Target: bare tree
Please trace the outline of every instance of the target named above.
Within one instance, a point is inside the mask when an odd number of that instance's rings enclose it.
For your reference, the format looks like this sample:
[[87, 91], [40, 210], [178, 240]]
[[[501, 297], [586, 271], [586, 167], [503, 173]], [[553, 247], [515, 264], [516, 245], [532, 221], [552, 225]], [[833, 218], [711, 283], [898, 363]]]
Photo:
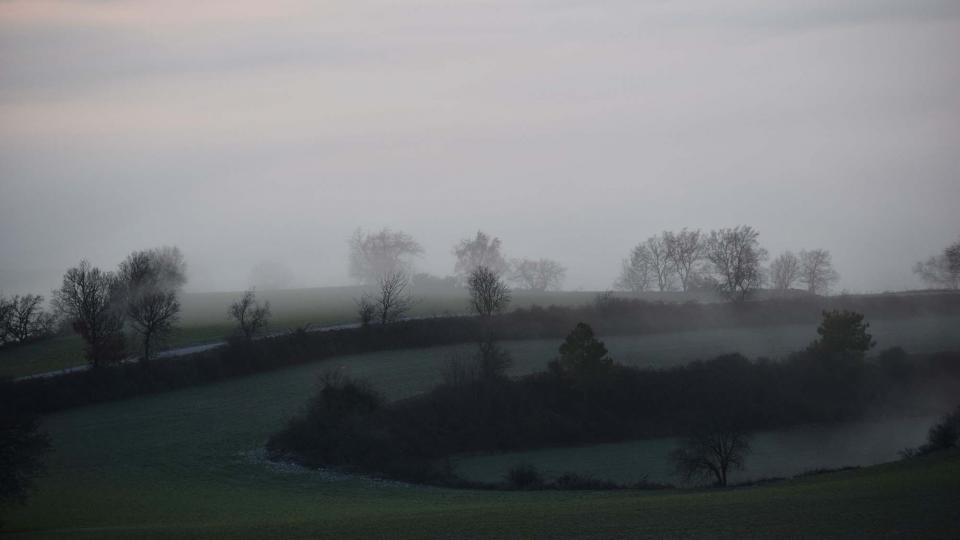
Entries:
[[483, 266], [502, 276], [508, 269], [508, 264], [501, 252], [501, 239], [491, 237], [479, 230], [474, 239], [463, 239], [455, 247], [453, 252], [457, 259], [454, 270], [455, 275], [462, 280], [461, 284], [465, 282], [477, 267]]
[[670, 453], [669, 457], [675, 468], [675, 472], [688, 481], [699, 478], [712, 478], [717, 486], [726, 486], [728, 481], [728, 472], [732, 469], [742, 469], [747, 455], [750, 451], [750, 437], [744, 432], [720, 423], [713, 423], [695, 428], [690, 435], [684, 439], [681, 446]]
[[913, 270], [928, 286], [955, 290], [960, 289], [960, 240], [948, 246], [940, 255], [932, 256], [925, 261], [916, 263]]
[[1, 346], [13, 340], [11, 335], [9, 337], [7, 329], [13, 313], [13, 307], [10, 300], [9, 301], [0, 294], [0, 346]]
[[470, 303], [474, 312], [483, 317], [487, 317], [505, 310], [511, 299], [509, 289], [500, 277], [490, 269], [484, 266], [480, 266], [473, 271], [468, 279], [468, 288], [470, 295]]
[[678, 233], [670, 232], [664, 232], [662, 238], [666, 248], [666, 256], [680, 280], [683, 291], [689, 291], [694, 282], [699, 263], [705, 259], [706, 249], [706, 239], [700, 230], [691, 231], [685, 228]]
[[960, 276], [960, 240], [957, 241], [944, 249], [944, 254], [943, 254], [947, 261], [947, 268], [954, 276]]
[[96, 368], [121, 360], [124, 350], [122, 333], [124, 320], [121, 286], [115, 274], [102, 271], [84, 260], [76, 267], [68, 269], [64, 276], [61, 288], [54, 292], [54, 304], [59, 313], [70, 322], [73, 328], [87, 342], [85, 353], [89, 362]]
[[659, 291], [666, 291], [673, 288], [672, 274], [676, 271], [669, 255], [669, 251], [666, 239], [666, 232], [660, 235], [652, 236], [646, 240], [644, 254], [648, 255], [648, 266], [654, 279], [655, 279]]
[[559, 290], [565, 278], [566, 268], [554, 260], [542, 258], [538, 260], [528, 259], [512, 259], [511, 265], [510, 279], [520, 288], [536, 291]]
[[28, 294], [23, 296], [15, 295], [8, 301], [0, 299], [0, 311], [6, 312], [0, 315], [0, 333], [5, 341], [11, 341], [20, 343], [50, 335], [54, 332], [56, 316], [46, 312], [42, 308], [43, 296]]
[[800, 277], [800, 282], [807, 286], [808, 291], [813, 294], [824, 294], [828, 293], [831, 285], [839, 279], [839, 275], [834, 269], [832, 265], [831, 255], [829, 251], [822, 249], [816, 249], [812, 250], [802, 250], [800, 253], [800, 264], [801, 268]]
[[761, 264], [768, 256], [766, 250], [759, 246], [758, 237], [759, 233], [750, 226], [739, 226], [711, 231], [707, 246], [707, 258], [711, 262], [716, 278], [717, 287], [722, 294], [735, 301], [743, 301], [757, 288], [762, 284], [763, 278]]
[[782, 292], [791, 289], [800, 278], [801, 267], [799, 258], [792, 251], [786, 251], [773, 260], [770, 266], [770, 276], [773, 288], [778, 291]]
[[245, 340], [250, 341], [259, 333], [263, 331], [268, 325], [270, 316], [271, 315], [269, 301], [262, 304], [257, 303], [254, 289], [248, 289], [241, 298], [241, 299], [231, 305], [228, 312], [230, 317], [238, 323], [238, 329], [239, 333]]
[[409, 279], [406, 273], [398, 270], [381, 277], [378, 282], [377, 297], [371, 302], [374, 306], [376, 317], [382, 325], [397, 321], [403, 317], [412, 307], [414, 302], [408, 293]]
[[365, 284], [378, 284], [383, 277], [400, 272], [407, 275], [412, 265], [411, 257], [418, 256], [423, 253], [423, 248], [409, 234], [385, 228], [375, 233], [365, 233], [358, 228], [349, 241], [350, 250], [349, 271], [352, 277]]
[[179, 292], [186, 281], [186, 267], [181, 252], [175, 247], [164, 247], [155, 249], [132, 252], [119, 266], [118, 277], [123, 289], [125, 313], [135, 332], [140, 335], [144, 361], [150, 360], [156, 342], [165, 338], [171, 332], [180, 312]]
[[636, 293], [646, 291], [650, 285], [651, 278], [650, 255], [646, 253], [647, 247], [643, 244], [639, 244], [632, 249], [629, 258], [622, 261], [621, 274], [613, 286], [619, 289], [630, 291]]
[[368, 327], [375, 318], [377, 309], [374, 303], [368, 295], [363, 295], [359, 300], [355, 300], [357, 305], [357, 311], [360, 322], [363, 327]]

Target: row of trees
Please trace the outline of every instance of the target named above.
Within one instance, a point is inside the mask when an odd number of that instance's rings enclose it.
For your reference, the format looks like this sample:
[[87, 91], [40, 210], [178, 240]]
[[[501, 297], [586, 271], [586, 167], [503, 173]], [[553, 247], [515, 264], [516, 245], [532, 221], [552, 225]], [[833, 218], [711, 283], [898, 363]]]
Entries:
[[[471, 274], [479, 267], [484, 267], [514, 284], [518, 288], [538, 291], [557, 290], [561, 288], [566, 275], [566, 267], [551, 259], [513, 258], [508, 260], [502, 253], [502, 241], [479, 230], [474, 237], [461, 240], [453, 249], [456, 260], [453, 274], [460, 285], [466, 285]], [[349, 241], [349, 272], [351, 277], [366, 285], [379, 286], [384, 277], [401, 273], [407, 276], [412, 275], [413, 260], [422, 255], [424, 251], [421, 245], [406, 233], [385, 228], [375, 232], [356, 231]]]
[[[362, 325], [366, 326], [374, 322], [383, 325], [398, 321], [404, 317], [417, 302], [409, 293], [410, 281], [404, 271], [396, 271], [380, 277], [375, 285], [356, 300], [359, 318]], [[469, 304], [472, 312], [483, 317], [487, 317], [505, 310], [511, 299], [511, 293], [509, 288], [500, 276], [486, 266], [479, 266], [473, 270], [467, 279], [467, 287], [469, 294]]]
[[28, 294], [26, 295], [15, 295], [9, 298], [0, 296], [0, 346], [11, 344], [20, 344], [44, 338], [55, 334], [57, 326], [57, 319], [54, 313], [44, 309], [44, 297], [40, 295]]
[[[768, 267], [763, 266], [769, 255], [757, 242], [759, 234], [752, 226], [740, 226], [706, 232], [699, 230], [664, 231], [636, 245], [622, 264], [621, 272], [615, 284], [616, 288], [636, 292], [718, 288], [735, 298], [745, 296], [752, 290], [766, 285], [773, 290], [782, 292], [800, 286], [812, 294], [827, 294], [839, 279], [830, 252], [824, 249], [801, 250], [798, 254], [788, 250], [774, 258]], [[350, 239], [349, 269], [351, 277], [366, 285], [377, 286], [383, 277], [403, 272], [412, 284], [465, 286], [472, 272], [482, 265], [519, 289], [541, 291], [561, 289], [566, 275], [566, 268], [553, 259], [507, 258], [503, 253], [501, 240], [479, 230], [474, 237], [463, 239], [454, 246], [453, 254], [456, 258], [452, 277], [440, 278], [423, 274], [412, 276], [413, 262], [425, 252], [423, 248], [410, 234], [385, 228], [375, 232], [368, 232], [358, 229]], [[916, 264], [913, 270], [930, 286], [954, 289], [960, 288], [960, 240], [944, 249], [942, 253]], [[263, 288], [282, 288], [291, 282], [292, 273], [280, 264], [263, 262], [254, 268], [253, 281]]]
[[638, 292], [656, 289], [660, 291], [677, 290], [688, 291], [706, 288], [716, 289], [733, 300], [742, 300], [769, 280], [774, 289], [786, 291], [798, 283], [803, 284], [812, 294], [825, 294], [839, 276], [833, 268], [830, 253], [824, 249], [804, 250], [798, 255], [788, 251], [775, 258], [768, 271], [762, 265], [768, 258], [768, 251], [759, 245], [759, 232], [750, 226], [741, 225], [705, 232], [698, 230], [665, 231], [636, 245], [622, 264], [621, 274], [615, 285], [620, 289]]
[[115, 272], [101, 270], [85, 260], [65, 273], [61, 287], [54, 292], [53, 304], [57, 312], [86, 342], [85, 356], [94, 367], [117, 362], [126, 354], [124, 329], [128, 328], [139, 337], [143, 360], [150, 359], [158, 342], [168, 335], [178, 319], [180, 311], [179, 295], [186, 280], [186, 267], [181, 252], [174, 246], [133, 252], [121, 263]]

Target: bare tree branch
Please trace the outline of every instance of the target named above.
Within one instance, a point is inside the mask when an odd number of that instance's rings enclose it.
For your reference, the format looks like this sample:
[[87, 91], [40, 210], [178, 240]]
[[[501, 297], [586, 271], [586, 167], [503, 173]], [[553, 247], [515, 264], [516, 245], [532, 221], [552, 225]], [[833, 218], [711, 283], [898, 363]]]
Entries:
[[399, 320], [410, 310], [414, 303], [407, 291], [409, 284], [409, 279], [406, 273], [402, 271], [395, 271], [380, 278], [378, 284], [378, 296], [374, 303], [376, 314], [380, 324], [387, 324]]
[[271, 315], [269, 302], [262, 304], [257, 303], [254, 289], [248, 289], [240, 299], [229, 307], [229, 316], [238, 323], [238, 330], [240, 334], [245, 340], [250, 341], [259, 333], [263, 331], [268, 325], [270, 316]]
[[511, 265], [510, 279], [520, 288], [536, 291], [560, 290], [566, 274], [566, 268], [557, 262], [549, 259], [541, 259], [537, 260], [527, 259], [512, 259]]
[[358, 228], [349, 241], [350, 250], [349, 271], [352, 277], [365, 284], [378, 284], [382, 277], [398, 272], [409, 273], [412, 265], [411, 258], [423, 254], [423, 248], [409, 234], [385, 228], [375, 233], [365, 233]]
[[766, 250], [759, 246], [758, 239], [759, 233], [750, 226], [739, 226], [732, 228], [712, 231], [707, 244], [707, 257], [712, 264], [718, 289], [722, 294], [735, 301], [743, 301], [762, 284], [763, 279], [761, 263], [767, 256]]
[[468, 288], [470, 295], [470, 303], [474, 312], [483, 317], [487, 317], [505, 310], [510, 301], [510, 291], [497, 274], [487, 267], [481, 266], [473, 271], [468, 280]]
[[775, 290], [783, 292], [789, 290], [800, 278], [801, 271], [800, 260], [793, 252], [789, 251], [783, 253], [773, 260], [770, 267], [770, 275], [772, 286]]
[[806, 285], [810, 293], [815, 294], [824, 294], [828, 293], [830, 288], [839, 278], [839, 274], [833, 269], [831, 257], [829, 251], [821, 249], [815, 249], [810, 251], [804, 250], [800, 252], [800, 282]]
[[463, 239], [455, 247], [453, 251], [457, 259], [454, 270], [455, 275], [462, 280], [461, 283], [465, 283], [477, 267], [484, 266], [501, 276], [508, 270], [508, 264], [501, 252], [501, 239], [491, 237], [479, 230], [474, 239]]
[[64, 276], [61, 288], [55, 292], [54, 305], [65, 318], [70, 321], [73, 328], [87, 342], [86, 357], [95, 368], [118, 361], [122, 358], [124, 347], [122, 331], [124, 321], [122, 288], [115, 274], [101, 271], [84, 260], [76, 267], [69, 269]]
[[157, 340], [163, 339], [171, 332], [180, 312], [179, 292], [186, 279], [186, 268], [181, 252], [176, 247], [165, 247], [149, 250], [133, 252], [120, 264], [118, 276], [124, 295], [125, 313], [135, 332], [140, 335], [143, 353], [142, 358], [146, 361], [150, 359]]
[[663, 243], [666, 247], [666, 256], [680, 280], [683, 291], [688, 291], [693, 283], [695, 275], [698, 269], [698, 264], [705, 259], [706, 251], [706, 240], [700, 230], [691, 231], [685, 228], [678, 233], [664, 232], [662, 238]]

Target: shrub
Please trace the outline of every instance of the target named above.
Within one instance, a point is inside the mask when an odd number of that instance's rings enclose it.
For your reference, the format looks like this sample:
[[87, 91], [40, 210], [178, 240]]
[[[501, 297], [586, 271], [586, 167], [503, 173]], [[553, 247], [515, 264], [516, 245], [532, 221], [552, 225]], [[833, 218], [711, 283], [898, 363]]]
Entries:
[[565, 490], [603, 490], [622, 489], [623, 486], [612, 481], [597, 479], [593, 477], [569, 472], [558, 477], [551, 485], [553, 488]]
[[507, 485], [514, 489], [531, 489], [538, 488], [543, 486], [543, 479], [540, 473], [536, 467], [530, 464], [521, 463], [513, 467], [506, 473], [505, 478]]
[[942, 450], [957, 447], [960, 440], [960, 405], [953, 412], [944, 416], [941, 421], [930, 428], [927, 439], [927, 446], [928, 451]]

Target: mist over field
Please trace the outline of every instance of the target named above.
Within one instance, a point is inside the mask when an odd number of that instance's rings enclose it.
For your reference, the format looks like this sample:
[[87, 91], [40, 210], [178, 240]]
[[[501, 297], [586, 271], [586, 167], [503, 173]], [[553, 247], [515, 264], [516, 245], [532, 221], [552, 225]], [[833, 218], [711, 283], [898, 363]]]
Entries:
[[163, 245], [179, 245], [188, 263], [188, 291], [235, 290], [249, 286], [252, 268], [267, 260], [290, 270], [290, 287], [348, 284], [347, 240], [354, 229], [390, 227], [407, 232], [425, 247], [417, 268], [443, 277], [453, 271], [452, 245], [480, 229], [500, 238], [508, 256], [556, 259], [568, 268], [565, 289], [609, 289], [632, 245], [665, 229], [754, 226], [772, 256], [786, 249], [829, 249], [841, 278], [835, 290], [880, 291], [919, 287], [911, 266], [955, 240], [960, 222], [960, 62], [960, 5], [955, 1], [675, 2], [488, 1], [484, 2], [240, 2], [8, 0], [0, 3], [0, 291], [45, 293], [58, 285], [64, 270], [84, 258], [111, 269], [131, 250]]
[[960, 538], [960, 0], [902, 0], [0, 0], [0, 536], [22, 538], [328, 538]]

